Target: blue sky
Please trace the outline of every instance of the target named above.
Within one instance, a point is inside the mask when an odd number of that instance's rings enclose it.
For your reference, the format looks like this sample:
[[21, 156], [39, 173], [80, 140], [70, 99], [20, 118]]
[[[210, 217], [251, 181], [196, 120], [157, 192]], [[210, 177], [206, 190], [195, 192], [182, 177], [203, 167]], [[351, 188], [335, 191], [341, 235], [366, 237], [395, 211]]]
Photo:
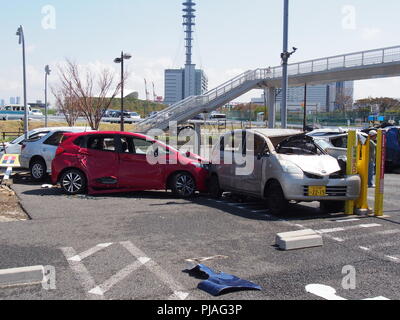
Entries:
[[[138, 91], [144, 99], [144, 78], [155, 83], [157, 94], [163, 95], [163, 69], [171, 67], [181, 67], [184, 63], [184, 54], [182, 18], [182, 0], [45, 0], [16, 0], [10, 1], [2, 0], [0, 12], [0, 38], [1, 42], [0, 77], [0, 97], [8, 100], [9, 96], [22, 96], [21, 50], [14, 32], [21, 23], [25, 28], [28, 56], [28, 101], [43, 99], [43, 68], [48, 63], [54, 68], [66, 58], [71, 58], [81, 64], [88, 64], [95, 68], [105, 65], [118, 69], [112, 62], [122, 49], [131, 53], [135, 58], [128, 62], [131, 77], [127, 85], [129, 91]], [[246, 70], [280, 64], [279, 56], [282, 49], [282, 0], [197, 0], [197, 21], [194, 51], [194, 61], [207, 72], [211, 88]], [[396, 0], [375, 1], [371, 0], [290, 0], [290, 45], [299, 48], [292, 62], [356, 51], [398, 45], [400, 2]], [[356, 97], [385, 95], [399, 97], [398, 89], [400, 85], [399, 78], [356, 82]], [[41, 11], [46, 4], [55, 8], [55, 29], [43, 29], [42, 22], [47, 16]], [[342, 12], [346, 6], [354, 9], [354, 19], [349, 19], [349, 11]], [[51, 82], [56, 85], [56, 74], [52, 73]], [[260, 92], [252, 92], [253, 97]]]

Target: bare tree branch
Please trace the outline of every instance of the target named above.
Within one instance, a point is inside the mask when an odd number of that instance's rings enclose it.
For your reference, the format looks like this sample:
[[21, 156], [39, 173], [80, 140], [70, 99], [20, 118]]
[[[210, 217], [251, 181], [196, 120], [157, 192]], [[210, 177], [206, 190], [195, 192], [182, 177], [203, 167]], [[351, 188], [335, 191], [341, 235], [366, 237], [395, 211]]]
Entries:
[[[61, 86], [64, 90], [68, 89], [74, 98], [79, 110], [80, 114], [84, 116], [93, 130], [98, 130], [100, 123], [105, 111], [108, 109], [114, 99], [121, 89], [121, 82], [116, 83], [114, 73], [106, 68], [101, 69], [98, 73], [94, 73], [88, 68], [84, 68], [84, 76], [82, 76], [81, 71], [78, 65], [70, 60], [67, 59], [65, 68], [59, 68]], [[128, 75], [126, 72], [123, 81], [127, 79]]]

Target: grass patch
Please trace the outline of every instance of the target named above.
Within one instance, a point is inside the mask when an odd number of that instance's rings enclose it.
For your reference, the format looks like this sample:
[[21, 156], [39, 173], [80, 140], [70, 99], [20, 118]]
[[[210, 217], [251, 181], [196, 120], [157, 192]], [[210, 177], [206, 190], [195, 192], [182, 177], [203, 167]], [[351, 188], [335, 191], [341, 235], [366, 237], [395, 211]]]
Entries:
[[[19, 135], [17, 134], [13, 137], [9, 136], [4, 139], [2, 133], [5, 132], [13, 132], [17, 133], [20, 131], [22, 136], [23, 132], [23, 122], [19, 121], [13, 121], [0, 121], [0, 142], [6, 142], [10, 141], [14, 139]], [[101, 123], [99, 130], [102, 131], [120, 131], [120, 124], [111, 124]], [[29, 121], [29, 130], [31, 130], [44, 127], [44, 122], [38, 121]], [[68, 127], [68, 124], [65, 122], [51, 122], [47, 125], [50, 127]], [[135, 125], [125, 124], [125, 130], [128, 132], [133, 132]], [[74, 126], [79, 127], [84, 127], [88, 125], [84, 123], [78, 123]]]

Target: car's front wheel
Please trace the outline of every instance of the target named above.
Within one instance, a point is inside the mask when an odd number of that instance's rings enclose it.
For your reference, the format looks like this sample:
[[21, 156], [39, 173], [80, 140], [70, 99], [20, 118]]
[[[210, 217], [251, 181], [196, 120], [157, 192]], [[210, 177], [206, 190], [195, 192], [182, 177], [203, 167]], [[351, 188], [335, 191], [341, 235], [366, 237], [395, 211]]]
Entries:
[[274, 181], [275, 182], [270, 183], [266, 191], [266, 194], [267, 204], [270, 211], [272, 215], [278, 215], [282, 213], [286, 210], [288, 206], [288, 202], [284, 195], [283, 191], [280, 184], [278, 182]]
[[172, 192], [176, 195], [183, 198], [187, 198], [192, 196], [195, 194], [196, 190], [196, 184], [194, 178], [188, 173], [182, 172], [184, 173], [179, 173], [174, 176], [172, 180]]
[[326, 213], [336, 213], [343, 212], [345, 208], [345, 201], [321, 201], [320, 204], [320, 209]]
[[33, 160], [30, 166], [30, 171], [31, 177], [34, 181], [38, 182], [42, 181], [46, 178], [47, 174], [47, 167], [45, 161], [42, 159], [36, 159], [34, 160]]
[[68, 194], [69, 195], [74, 195], [84, 193], [86, 189], [87, 184], [85, 175], [80, 171], [79, 170], [71, 169], [63, 173], [60, 180], [61, 187], [64, 193]]
[[218, 176], [214, 175], [210, 178], [209, 185], [209, 192], [212, 198], [216, 199], [220, 199], [222, 197], [223, 191], [220, 187]]

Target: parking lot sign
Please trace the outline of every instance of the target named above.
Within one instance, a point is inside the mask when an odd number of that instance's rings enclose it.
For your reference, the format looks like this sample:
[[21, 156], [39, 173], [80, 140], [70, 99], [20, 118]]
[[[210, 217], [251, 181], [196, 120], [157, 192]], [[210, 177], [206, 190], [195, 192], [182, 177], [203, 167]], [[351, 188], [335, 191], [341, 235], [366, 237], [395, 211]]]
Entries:
[[20, 167], [20, 155], [14, 154], [6, 154], [4, 155], [3, 155], [0, 161], [0, 167], [10, 168], [10, 167], [14, 168], [16, 167]]

